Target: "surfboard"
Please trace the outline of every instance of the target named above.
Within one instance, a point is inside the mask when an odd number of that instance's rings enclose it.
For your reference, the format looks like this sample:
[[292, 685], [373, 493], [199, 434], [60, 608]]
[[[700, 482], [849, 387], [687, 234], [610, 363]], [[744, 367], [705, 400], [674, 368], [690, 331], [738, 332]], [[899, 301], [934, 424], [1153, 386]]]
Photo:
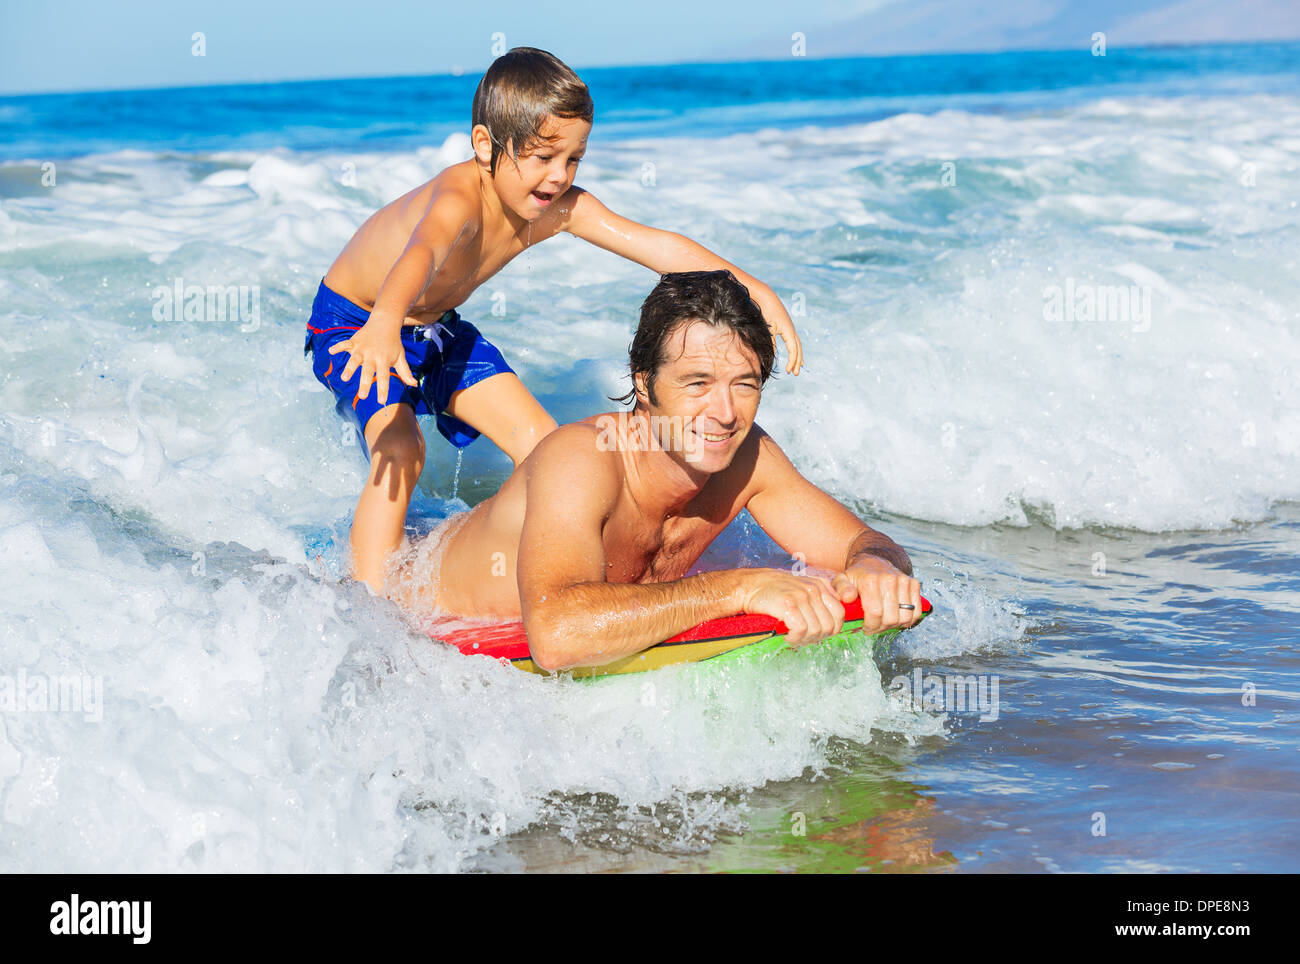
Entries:
[[[682, 663], [725, 662], [769, 655], [788, 648], [784, 638], [787, 628], [780, 620], [765, 615], [737, 615], [707, 621], [647, 649], [603, 665], [579, 667], [563, 671], [577, 678], [591, 678], [642, 672]], [[505, 662], [523, 671], [543, 675], [552, 675], [534, 664], [522, 622], [516, 621], [433, 634], [436, 638], [452, 645], [465, 654], [487, 656]], [[863, 616], [860, 599], [845, 605], [845, 620], [841, 634], [811, 645], [821, 646], [861, 630]], [[876, 643], [888, 640], [902, 630], [894, 629], [864, 637]], [[929, 601], [922, 597], [922, 619], [932, 610]]]

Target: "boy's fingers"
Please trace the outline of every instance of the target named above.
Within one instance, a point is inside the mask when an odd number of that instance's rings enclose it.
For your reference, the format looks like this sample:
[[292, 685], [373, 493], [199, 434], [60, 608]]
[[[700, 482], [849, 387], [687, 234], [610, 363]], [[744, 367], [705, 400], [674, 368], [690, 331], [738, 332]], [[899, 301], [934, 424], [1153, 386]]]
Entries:
[[399, 378], [406, 384], [412, 387], [419, 387], [418, 381], [414, 378], [404, 354], [399, 357], [395, 368]]
[[367, 398], [370, 392], [371, 386], [374, 380], [374, 375], [373, 366], [368, 361], [362, 364], [360, 378], [358, 383], [357, 396], [360, 398]]
[[387, 400], [390, 377], [387, 372], [381, 372], [380, 366], [376, 365], [373, 375], [373, 379], [376, 397], [381, 407], [387, 404]]
[[787, 350], [787, 362], [786, 371], [791, 374], [797, 375], [802, 365], [802, 347], [798, 336], [792, 333], [789, 338], [785, 338]]
[[349, 342], [344, 341], [332, 346], [328, 349], [329, 354], [333, 355], [339, 352], [345, 352], [344, 365], [340, 377], [343, 381], [347, 381], [359, 363], [359, 359], [351, 352], [351, 346]]

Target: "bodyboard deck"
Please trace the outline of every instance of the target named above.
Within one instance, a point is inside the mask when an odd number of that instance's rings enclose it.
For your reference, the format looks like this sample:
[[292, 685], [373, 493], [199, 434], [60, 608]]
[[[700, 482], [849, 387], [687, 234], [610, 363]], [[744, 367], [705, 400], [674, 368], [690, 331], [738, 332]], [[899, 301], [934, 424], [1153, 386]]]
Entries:
[[[765, 615], [737, 615], [707, 621], [654, 646], [606, 664], [578, 667], [563, 671], [579, 679], [643, 672], [683, 663], [731, 661], [767, 655], [788, 648], [784, 638], [787, 628], [780, 620]], [[467, 655], [481, 655], [504, 661], [523, 671], [544, 675], [552, 675], [534, 663], [522, 621], [471, 627], [434, 635]], [[845, 605], [845, 619], [842, 632], [835, 639], [860, 630], [864, 619], [860, 599]], [[864, 637], [878, 642], [891, 638], [902, 630], [894, 629]], [[929, 601], [921, 597], [922, 619], [932, 610]]]

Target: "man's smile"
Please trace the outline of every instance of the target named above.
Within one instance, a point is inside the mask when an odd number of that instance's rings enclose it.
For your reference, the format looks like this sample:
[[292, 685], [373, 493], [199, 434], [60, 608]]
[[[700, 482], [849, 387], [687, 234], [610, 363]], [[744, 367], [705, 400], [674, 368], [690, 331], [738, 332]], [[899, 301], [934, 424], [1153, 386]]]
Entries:
[[721, 447], [737, 434], [738, 429], [729, 432], [715, 433], [705, 432], [697, 428], [693, 429], [696, 436], [707, 444]]

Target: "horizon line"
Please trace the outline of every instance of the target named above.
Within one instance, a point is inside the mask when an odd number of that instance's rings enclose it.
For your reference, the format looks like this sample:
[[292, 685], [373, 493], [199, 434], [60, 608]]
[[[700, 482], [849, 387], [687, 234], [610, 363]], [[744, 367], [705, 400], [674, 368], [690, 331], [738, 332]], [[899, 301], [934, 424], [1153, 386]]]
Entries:
[[[216, 88], [327, 83], [341, 81], [412, 80], [439, 77], [477, 76], [486, 71], [491, 61], [483, 67], [472, 70], [454, 67], [449, 70], [417, 74], [370, 74], [230, 81], [195, 84], [168, 84], [138, 87], [105, 87], [17, 92], [0, 90], [0, 99], [17, 99], [27, 97], [73, 96], [91, 94], [154, 92]], [[788, 57], [749, 59], [710, 59], [640, 63], [573, 66], [575, 72], [703, 65], [782, 63], [800, 61], [886, 60], [890, 59], [963, 56], [982, 57], [1010, 53], [1060, 53], [1070, 51], [1089, 52], [1089, 45], [1058, 47], [1021, 47], [1011, 46], [990, 50], [908, 51], [823, 57]], [[1300, 44], [1300, 36], [1287, 38], [1201, 42], [1157, 42], [1126, 46], [1107, 46], [1107, 52], [1202, 47], [1283, 46]]]

